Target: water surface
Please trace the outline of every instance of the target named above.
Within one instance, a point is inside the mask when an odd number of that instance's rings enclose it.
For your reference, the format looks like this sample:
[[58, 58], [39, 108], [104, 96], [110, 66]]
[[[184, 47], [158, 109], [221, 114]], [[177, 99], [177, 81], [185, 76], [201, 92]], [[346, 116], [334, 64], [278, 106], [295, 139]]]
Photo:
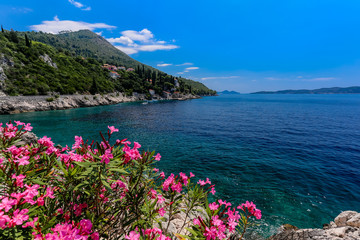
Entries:
[[72, 144], [75, 135], [81, 135], [86, 138], [99, 139], [98, 131], [106, 131], [108, 125], [114, 125], [121, 130], [115, 137], [141, 142], [143, 148], [160, 152], [163, 157], [159, 165], [166, 173], [183, 171], [187, 173], [191, 171], [201, 178], [209, 177], [216, 185], [218, 197], [239, 203], [251, 199], [263, 212], [260, 230], [267, 234], [273, 233], [282, 223], [290, 223], [301, 228], [320, 227], [331, 220], [343, 210], [353, 210], [360, 211], [360, 95], [221, 95], [223, 96], [184, 101], [169, 101], [146, 104], [130, 103], [107, 106], [59, 111], [26, 113], [14, 115], [0, 116], [1, 123], [13, 119], [32, 123], [35, 133], [40, 136], [47, 135], [61, 145]]

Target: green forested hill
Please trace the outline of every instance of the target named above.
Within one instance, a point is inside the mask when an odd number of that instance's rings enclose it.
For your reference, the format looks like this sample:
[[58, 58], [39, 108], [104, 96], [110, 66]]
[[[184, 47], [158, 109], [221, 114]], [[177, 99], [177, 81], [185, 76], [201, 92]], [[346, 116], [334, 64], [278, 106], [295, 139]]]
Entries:
[[[163, 91], [179, 91], [185, 93], [191, 93], [203, 95], [208, 95], [216, 93], [202, 84], [191, 80], [183, 79], [178, 79], [179, 87], [176, 86], [174, 77], [137, 61], [133, 59], [114, 47], [103, 38], [90, 31], [84, 30], [78, 32], [64, 33], [57, 35], [33, 32], [18, 32], [5, 30], [0, 33], [0, 84], [1, 90], [10, 95], [32, 95], [45, 94], [49, 92], [57, 92], [61, 94], [83, 93], [90, 92], [102, 93], [117, 91], [132, 93], [133, 92], [148, 93], [151, 88], [161, 95]], [[118, 76], [114, 78], [110, 78], [110, 71], [102, 67], [104, 63], [117, 66], [133, 67], [136, 71], [117, 70]], [[152, 78], [152, 83], [148, 80]]]
[[[89, 30], [81, 30], [76, 32], [65, 32], [58, 34], [54, 34], [39, 32], [27, 32], [21, 33], [24, 37], [25, 33], [26, 33], [30, 39], [50, 45], [58, 49], [65, 49], [69, 51], [77, 56], [88, 57], [96, 59], [97, 61], [119, 66], [122, 65], [126, 67], [130, 67], [134, 68], [138, 66], [142, 66], [143, 64], [133, 59], [123, 52], [116, 48], [102, 37]], [[146, 67], [151, 68], [151, 67], [145, 65]]]

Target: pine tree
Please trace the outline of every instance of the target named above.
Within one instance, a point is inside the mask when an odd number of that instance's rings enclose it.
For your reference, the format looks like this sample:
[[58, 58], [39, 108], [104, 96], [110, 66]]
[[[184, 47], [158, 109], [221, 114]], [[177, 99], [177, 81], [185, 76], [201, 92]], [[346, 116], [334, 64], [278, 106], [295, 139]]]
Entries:
[[11, 30], [9, 36], [9, 40], [15, 43], [19, 43], [19, 40], [16, 32], [12, 29]]
[[26, 33], [25, 36], [25, 43], [27, 47], [31, 47], [31, 42], [28, 37]]
[[97, 83], [95, 79], [96, 78], [93, 78], [93, 82], [91, 88], [90, 86], [90, 90], [89, 90], [92, 95], [94, 95], [99, 92], [98, 89]]
[[4, 30], [2, 24], [1, 27], [1, 32], [4, 33]]

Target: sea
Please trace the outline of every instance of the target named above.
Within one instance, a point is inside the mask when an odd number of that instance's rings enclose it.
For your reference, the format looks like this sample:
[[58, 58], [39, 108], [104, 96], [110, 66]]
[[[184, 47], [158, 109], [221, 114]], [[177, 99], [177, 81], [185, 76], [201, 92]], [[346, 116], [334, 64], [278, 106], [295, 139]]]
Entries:
[[193, 172], [198, 179], [209, 178], [216, 186], [216, 197], [237, 204], [247, 201], [253, 201], [262, 212], [263, 217], [253, 231], [260, 236], [268, 236], [276, 232], [280, 225], [287, 223], [302, 228], [321, 228], [323, 223], [328, 223], [344, 210], [360, 211], [360, 94], [328, 95], [272, 95], [242, 94], [240, 95], [224, 95], [184, 101], [160, 101], [143, 104], [139, 102], [95, 107], [55, 111], [26, 113], [0, 116], [0, 122], [19, 120], [32, 123], [35, 133], [39, 136], [49, 136], [57, 145], [72, 145], [75, 136], [83, 136], [83, 138], [100, 140], [99, 131], [106, 132], [108, 126], [114, 126], [120, 129], [113, 137], [139, 142], [144, 150], [155, 150], [163, 156], [157, 166], [167, 174], [182, 172], [186, 173]]

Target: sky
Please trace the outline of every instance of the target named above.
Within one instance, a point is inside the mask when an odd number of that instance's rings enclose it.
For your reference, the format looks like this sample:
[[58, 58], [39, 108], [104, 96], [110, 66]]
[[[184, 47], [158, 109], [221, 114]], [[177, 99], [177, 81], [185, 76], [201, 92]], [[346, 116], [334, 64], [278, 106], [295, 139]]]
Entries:
[[266, 90], [301, 89], [312, 89], [324, 87], [360, 86], [360, 1], [356, 0], [245, 0], [184, 0], [180, 1], [164, 0], [105, 0], [101, 1], [87, 0], [0, 0], [0, 23], [6, 29], [13, 29], [19, 31], [42, 31], [56, 34], [63, 30], [72, 30], [89, 29], [104, 37], [115, 46], [137, 60], [173, 75], [189, 78], [203, 83], [207, 86], [218, 91], [233, 90], [243, 93]]

